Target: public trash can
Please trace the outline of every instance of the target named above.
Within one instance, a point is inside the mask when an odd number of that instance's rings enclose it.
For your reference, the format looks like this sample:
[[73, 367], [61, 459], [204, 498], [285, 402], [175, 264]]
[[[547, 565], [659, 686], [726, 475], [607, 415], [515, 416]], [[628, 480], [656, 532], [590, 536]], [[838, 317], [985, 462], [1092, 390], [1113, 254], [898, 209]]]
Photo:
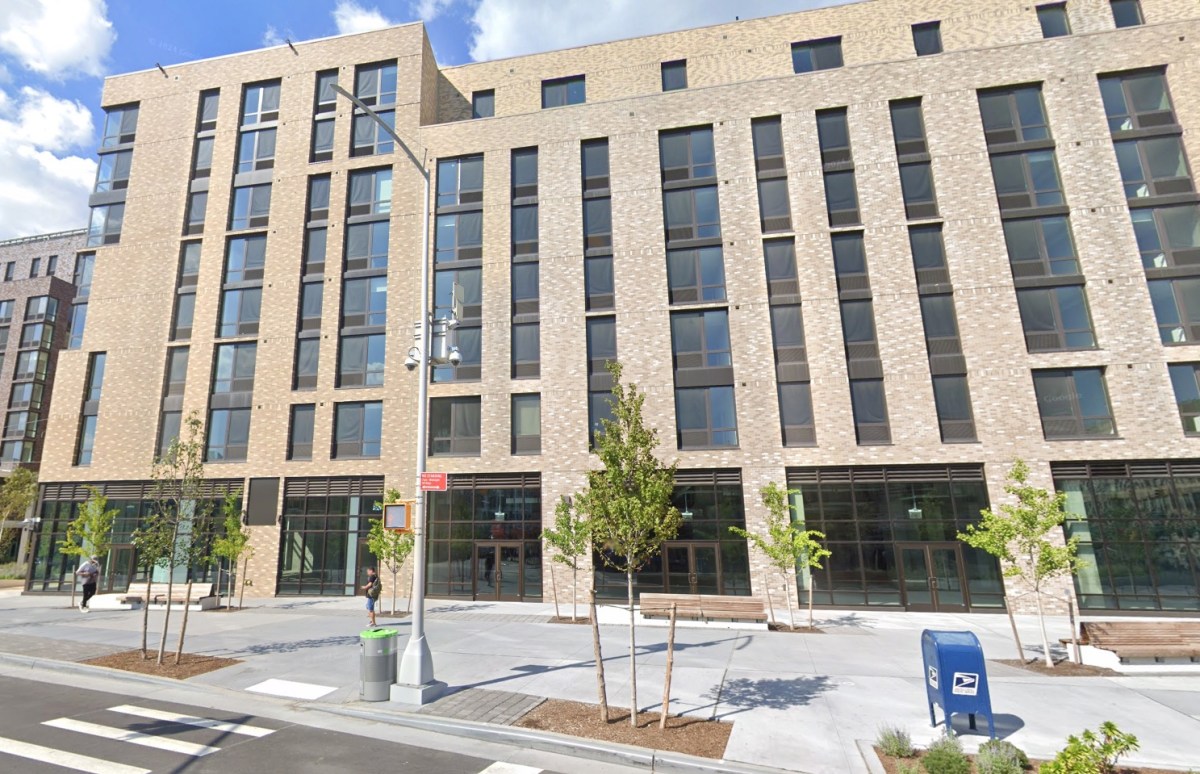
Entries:
[[968, 713], [970, 730], [976, 728], [975, 714], [987, 715], [990, 736], [996, 737], [982, 648], [977, 637], [972, 632], [923, 630], [922, 649], [925, 682], [931, 722], [931, 726], [936, 726], [934, 704], [942, 706], [947, 729], [951, 727], [950, 717], [955, 713]]
[[397, 631], [393, 629], [373, 629], [360, 632], [360, 699], [364, 701], [384, 701], [390, 699], [390, 686], [395, 682], [397, 671], [396, 657], [397, 645]]

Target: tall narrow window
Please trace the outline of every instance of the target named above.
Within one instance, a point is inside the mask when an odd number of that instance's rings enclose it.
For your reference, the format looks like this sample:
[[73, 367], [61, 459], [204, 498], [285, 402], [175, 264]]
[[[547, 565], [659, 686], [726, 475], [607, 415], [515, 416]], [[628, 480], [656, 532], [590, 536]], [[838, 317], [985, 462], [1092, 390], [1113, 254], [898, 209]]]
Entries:
[[512, 454], [539, 454], [541, 450], [540, 394], [533, 394], [512, 395]]
[[292, 406], [289, 428], [288, 441], [287, 460], [311, 460], [314, 430], [315, 404], [298, 404]]
[[381, 452], [382, 430], [382, 401], [335, 404], [334, 425], [334, 446], [333, 459], [356, 458], [378, 458]]
[[1044, 39], [1069, 35], [1071, 31], [1066, 10], [1066, 3], [1056, 3], [1037, 6], [1036, 11]]
[[924, 23], [911, 25], [915, 51], [918, 56], [927, 56], [942, 53], [942, 41], [940, 33], [940, 21], [933, 21]]
[[481, 90], [472, 93], [472, 118], [484, 118], [493, 117], [495, 113], [495, 94], [494, 90]]
[[675, 90], [686, 89], [688, 85], [687, 72], [687, 59], [662, 62], [661, 69], [662, 92], [671, 91]]
[[1119, 28], [1138, 26], [1145, 24], [1139, 0], [1111, 0], [1111, 8], [1115, 26]]

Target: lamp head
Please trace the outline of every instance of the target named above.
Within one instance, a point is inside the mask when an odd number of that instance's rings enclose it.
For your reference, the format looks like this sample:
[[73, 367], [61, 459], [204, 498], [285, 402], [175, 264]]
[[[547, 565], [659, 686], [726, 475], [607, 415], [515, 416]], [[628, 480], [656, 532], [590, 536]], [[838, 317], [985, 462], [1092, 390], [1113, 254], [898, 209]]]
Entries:
[[405, 359], [404, 364], [407, 370], [412, 371], [416, 369], [419, 365], [420, 351], [418, 348], [414, 347], [409, 350]]

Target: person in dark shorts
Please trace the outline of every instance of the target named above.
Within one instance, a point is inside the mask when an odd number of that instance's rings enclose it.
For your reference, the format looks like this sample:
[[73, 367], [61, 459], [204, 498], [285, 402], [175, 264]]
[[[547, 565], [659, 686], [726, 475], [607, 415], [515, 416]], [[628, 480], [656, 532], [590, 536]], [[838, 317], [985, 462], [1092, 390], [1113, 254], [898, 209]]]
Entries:
[[366, 595], [366, 608], [368, 612], [369, 625], [373, 627], [377, 626], [376, 617], [376, 607], [382, 591], [382, 583], [380, 578], [377, 574], [375, 568], [371, 567], [367, 569], [367, 582], [362, 588]]
[[85, 613], [90, 611], [89, 602], [96, 592], [100, 571], [99, 556], [92, 556], [88, 561], [84, 562], [75, 573], [83, 579], [83, 598], [79, 607], [80, 611]]

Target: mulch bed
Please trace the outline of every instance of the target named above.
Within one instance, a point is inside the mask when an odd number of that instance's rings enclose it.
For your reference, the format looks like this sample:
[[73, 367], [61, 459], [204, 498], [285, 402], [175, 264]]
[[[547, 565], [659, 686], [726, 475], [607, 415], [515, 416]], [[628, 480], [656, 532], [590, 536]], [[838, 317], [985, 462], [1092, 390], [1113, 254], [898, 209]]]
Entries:
[[787, 624], [781, 623], [768, 623], [768, 630], [776, 632], [806, 634], [823, 634], [823, 630], [815, 627], [801, 626], [797, 626], [793, 627]]
[[993, 659], [997, 663], [1046, 676], [1061, 677], [1096, 676], [1121, 676], [1121, 673], [1110, 669], [1090, 665], [1080, 664], [1067, 660], [1056, 661], [1054, 668], [1047, 667], [1043, 659], [1038, 659], [1023, 662], [1015, 659]]
[[240, 663], [240, 660], [198, 654], [184, 653], [179, 664], [175, 664], [175, 655], [173, 651], [164, 655], [164, 662], [161, 666], [157, 662], [157, 649], [149, 651], [149, 657], [143, 660], [141, 650], [126, 651], [87, 660], [82, 663], [139, 673], [182, 680]]
[[518, 721], [515, 726], [652, 749], [672, 751], [714, 759], [722, 758], [733, 724], [691, 717], [669, 716], [666, 729], [659, 729], [659, 713], [639, 712], [636, 727], [629, 724], [629, 711], [610, 706], [608, 724], [601, 721], [598, 705], [552, 699], [548, 699]]
[[581, 616], [573, 620], [568, 616], [560, 616], [556, 617], [552, 617], [549, 621], [551, 623], [567, 624], [588, 625], [591, 623], [590, 618], [585, 616]]

